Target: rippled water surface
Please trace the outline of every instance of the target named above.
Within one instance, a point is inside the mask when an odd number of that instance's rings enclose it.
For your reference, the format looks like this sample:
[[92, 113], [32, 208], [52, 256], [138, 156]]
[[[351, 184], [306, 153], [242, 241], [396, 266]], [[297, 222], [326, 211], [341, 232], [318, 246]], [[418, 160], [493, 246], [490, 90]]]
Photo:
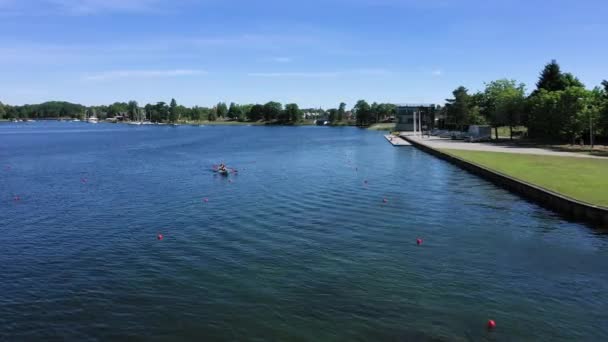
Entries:
[[[608, 238], [584, 225], [571, 222], [442, 161], [410, 147], [394, 148], [379, 133], [351, 128], [301, 127], [222, 127], [95, 125], [83, 123], [40, 122], [0, 125], [0, 340], [127, 340], [252, 340], [309, 341], [344, 340], [521, 341], [525, 340], [608, 341]], [[226, 179], [211, 172], [212, 165], [222, 161], [240, 170]], [[497, 330], [486, 332], [484, 323], [491, 318], [497, 322]], [[417, 237], [424, 239], [423, 246], [415, 246]]]

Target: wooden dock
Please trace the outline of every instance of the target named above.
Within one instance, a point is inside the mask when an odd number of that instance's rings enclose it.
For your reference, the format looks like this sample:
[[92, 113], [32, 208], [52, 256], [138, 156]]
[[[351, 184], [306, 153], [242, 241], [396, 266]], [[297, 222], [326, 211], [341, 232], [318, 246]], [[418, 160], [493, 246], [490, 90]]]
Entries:
[[390, 143], [394, 146], [411, 146], [411, 144], [409, 142], [398, 136], [388, 135], [384, 135], [384, 136], [387, 140]]

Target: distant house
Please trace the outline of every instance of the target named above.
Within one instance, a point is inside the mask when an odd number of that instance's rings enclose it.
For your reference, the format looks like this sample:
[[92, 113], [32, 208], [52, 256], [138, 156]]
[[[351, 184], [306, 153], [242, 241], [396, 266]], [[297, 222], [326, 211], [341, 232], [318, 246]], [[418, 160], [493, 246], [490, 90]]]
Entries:
[[[418, 104], [396, 104], [396, 123], [395, 130], [400, 131], [413, 131], [419, 124], [418, 120], [419, 116], [422, 124], [422, 129], [428, 129], [434, 126], [435, 116], [435, 110], [436, 106], [433, 104], [425, 104], [422, 103]], [[416, 118], [417, 123], [414, 123], [414, 118]]]
[[306, 119], [313, 119], [318, 117], [319, 115], [318, 113], [312, 112], [304, 112], [303, 114], [303, 118]]

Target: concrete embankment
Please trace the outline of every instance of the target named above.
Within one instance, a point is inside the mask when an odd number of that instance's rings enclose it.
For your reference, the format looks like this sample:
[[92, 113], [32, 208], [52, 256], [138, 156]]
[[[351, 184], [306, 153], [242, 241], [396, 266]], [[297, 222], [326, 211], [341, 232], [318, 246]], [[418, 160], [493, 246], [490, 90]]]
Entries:
[[424, 143], [423, 139], [409, 136], [403, 136], [401, 137], [416, 147], [424, 151], [454, 164], [468, 171], [492, 182], [504, 188], [521, 195], [545, 207], [553, 210], [569, 218], [585, 221], [602, 228], [608, 228], [608, 208], [602, 207], [579, 201], [532, 184], [514, 178], [507, 175], [468, 161], [437, 149]]

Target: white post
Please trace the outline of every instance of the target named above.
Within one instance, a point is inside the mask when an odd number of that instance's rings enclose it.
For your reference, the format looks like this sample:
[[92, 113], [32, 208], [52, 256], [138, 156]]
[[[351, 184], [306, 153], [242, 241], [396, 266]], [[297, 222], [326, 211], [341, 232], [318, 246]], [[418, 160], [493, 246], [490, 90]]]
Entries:
[[417, 118], [416, 116], [417, 112], [415, 111], [413, 111], [413, 131], [414, 129], [413, 135], [416, 136], [417, 128]]
[[421, 139], [422, 137], [422, 121], [421, 119], [422, 115], [421, 111], [419, 111], [418, 120], [419, 118], [419, 123], [418, 128], [419, 126], [419, 133]]

